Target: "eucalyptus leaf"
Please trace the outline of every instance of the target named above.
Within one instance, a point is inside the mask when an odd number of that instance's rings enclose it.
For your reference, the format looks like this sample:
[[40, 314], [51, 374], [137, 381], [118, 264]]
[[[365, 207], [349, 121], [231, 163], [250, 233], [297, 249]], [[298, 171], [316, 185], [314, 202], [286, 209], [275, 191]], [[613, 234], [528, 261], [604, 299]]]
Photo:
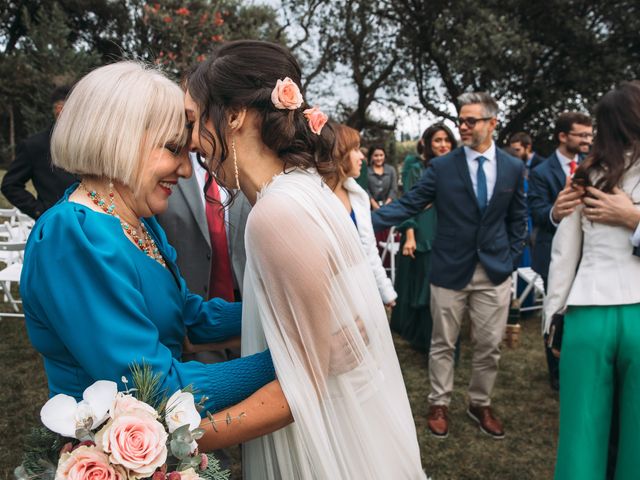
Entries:
[[186, 424], [175, 430], [172, 434], [172, 439], [188, 443], [191, 443], [193, 440], [190, 430], [189, 431], [190, 425]]
[[173, 439], [170, 443], [171, 454], [179, 460], [183, 460], [189, 456], [191, 452], [191, 448], [190, 443], [183, 442], [175, 439]]
[[218, 432], [218, 428], [217, 430], [216, 422], [212, 414], [208, 411], [206, 413], [207, 417], [209, 420], [212, 427], [217, 434]]

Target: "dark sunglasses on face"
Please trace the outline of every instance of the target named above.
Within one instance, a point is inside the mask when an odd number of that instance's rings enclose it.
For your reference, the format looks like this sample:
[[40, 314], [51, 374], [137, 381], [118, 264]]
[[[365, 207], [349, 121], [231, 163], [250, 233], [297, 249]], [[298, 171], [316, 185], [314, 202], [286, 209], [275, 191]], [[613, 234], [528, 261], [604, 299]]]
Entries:
[[484, 117], [480, 118], [470, 117], [459, 117], [457, 120], [457, 124], [460, 128], [464, 123], [468, 128], [474, 128], [479, 121], [486, 121], [491, 119], [493, 117]]

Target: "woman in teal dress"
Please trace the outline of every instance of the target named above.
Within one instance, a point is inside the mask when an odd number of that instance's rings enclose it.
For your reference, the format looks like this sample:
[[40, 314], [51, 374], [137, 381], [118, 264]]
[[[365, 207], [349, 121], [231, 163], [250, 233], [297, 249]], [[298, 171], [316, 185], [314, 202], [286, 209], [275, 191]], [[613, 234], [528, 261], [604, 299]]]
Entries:
[[[61, 393], [80, 399], [84, 390], [98, 380], [112, 380], [123, 389], [122, 377], [130, 377], [130, 365], [146, 363], [159, 375], [161, 389], [168, 395], [189, 385], [206, 398], [205, 409], [215, 413], [240, 401], [247, 421], [235, 422], [217, 436], [212, 433], [206, 437], [207, 449], [223, 447], [280, 428], [291, 421], [290, 411], [277, 381], [269, 351], [215, 365], [181, 361], [183, 341], [187, 333], [192, 344], [221, 342], [240, 335], [241, 305], [215, 298], [209, 301], [189, 292], [177, 266], [175, 250], [168, 244], [165, 234], [153, 216], [167, 209], [169, 198], [179, 179], [192, 175], [186, 147], [190, 134], [184, 110], [184, 95], [179, 87], [154, 69], [134, 62], [121, 62], [98, 68], [83, 78], [74, 88], [54, 129], [51, 148], [53, 164], [79, 176], [83, 181], [69, 188], [61, 200], [39, 218], [28, 240], [20, 285], [28, 333], [33, 346], [42, 354], [51, 396]], [[226, 416], [223, 411], [216, 417], [223, 423]]]
[[[426, 210], [402, 224], [399, 228], [402, 232], [402, 255], [398, 257], [395, 289], [398, 293], [397, 304], [392, 313], [391, 328], [409, 342], [413, 348], [428, 352], [431, 340], [432, 320], [430, 309], [430, 298], [429, 277], [431, 257], [431, 244], [435, 235], [436, 225], [436, 210], [430, 206]], [[436, 123], [425, 130], [418, 145], [418, 152], [422, 155], [423, 162], [412, 164], [407, 171], [403, 171], [403, 178], [406, 183], [403, 191], [408, 191], [420, 178], [432, 158], [449, 153], [456, 143], [455, 137], [449, 128], [441, 123]]]

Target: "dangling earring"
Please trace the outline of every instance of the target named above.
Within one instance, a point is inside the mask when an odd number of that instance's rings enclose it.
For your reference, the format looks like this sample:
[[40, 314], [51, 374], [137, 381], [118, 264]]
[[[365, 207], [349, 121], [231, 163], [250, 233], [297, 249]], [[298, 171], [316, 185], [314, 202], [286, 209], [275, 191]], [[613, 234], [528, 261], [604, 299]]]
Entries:
[[235, 144], [235, 140], [236, 139], [232, 138], [232, 143], [231, 143], [233, 155], [234, 167], [236, 185], [236, 189], [240, 190], [239, 178], [239, 174], [237, 162], [237, 154]]

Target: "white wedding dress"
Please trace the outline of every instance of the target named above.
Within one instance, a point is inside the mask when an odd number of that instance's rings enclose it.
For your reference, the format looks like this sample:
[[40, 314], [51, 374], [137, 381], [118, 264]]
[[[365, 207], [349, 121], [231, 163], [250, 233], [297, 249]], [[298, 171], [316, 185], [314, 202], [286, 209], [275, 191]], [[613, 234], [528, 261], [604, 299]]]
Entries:
[[334, 480], [385, 480], [424, 479], [415, 427], [386, 315], [373, 274], [362, 251], [356, 228], [338, 199], [314, 171], [294, 170], [276, 177], [260, 193], [246, 225], [247, 264], [245, 273], [242, 336], [242, 354], [247, 355], [270, 348], [277, 375], [293, 414], [294, 423], [274, 433], [246, 443], [243, 448], [243, 478], [250, 480], [311, 479]]

